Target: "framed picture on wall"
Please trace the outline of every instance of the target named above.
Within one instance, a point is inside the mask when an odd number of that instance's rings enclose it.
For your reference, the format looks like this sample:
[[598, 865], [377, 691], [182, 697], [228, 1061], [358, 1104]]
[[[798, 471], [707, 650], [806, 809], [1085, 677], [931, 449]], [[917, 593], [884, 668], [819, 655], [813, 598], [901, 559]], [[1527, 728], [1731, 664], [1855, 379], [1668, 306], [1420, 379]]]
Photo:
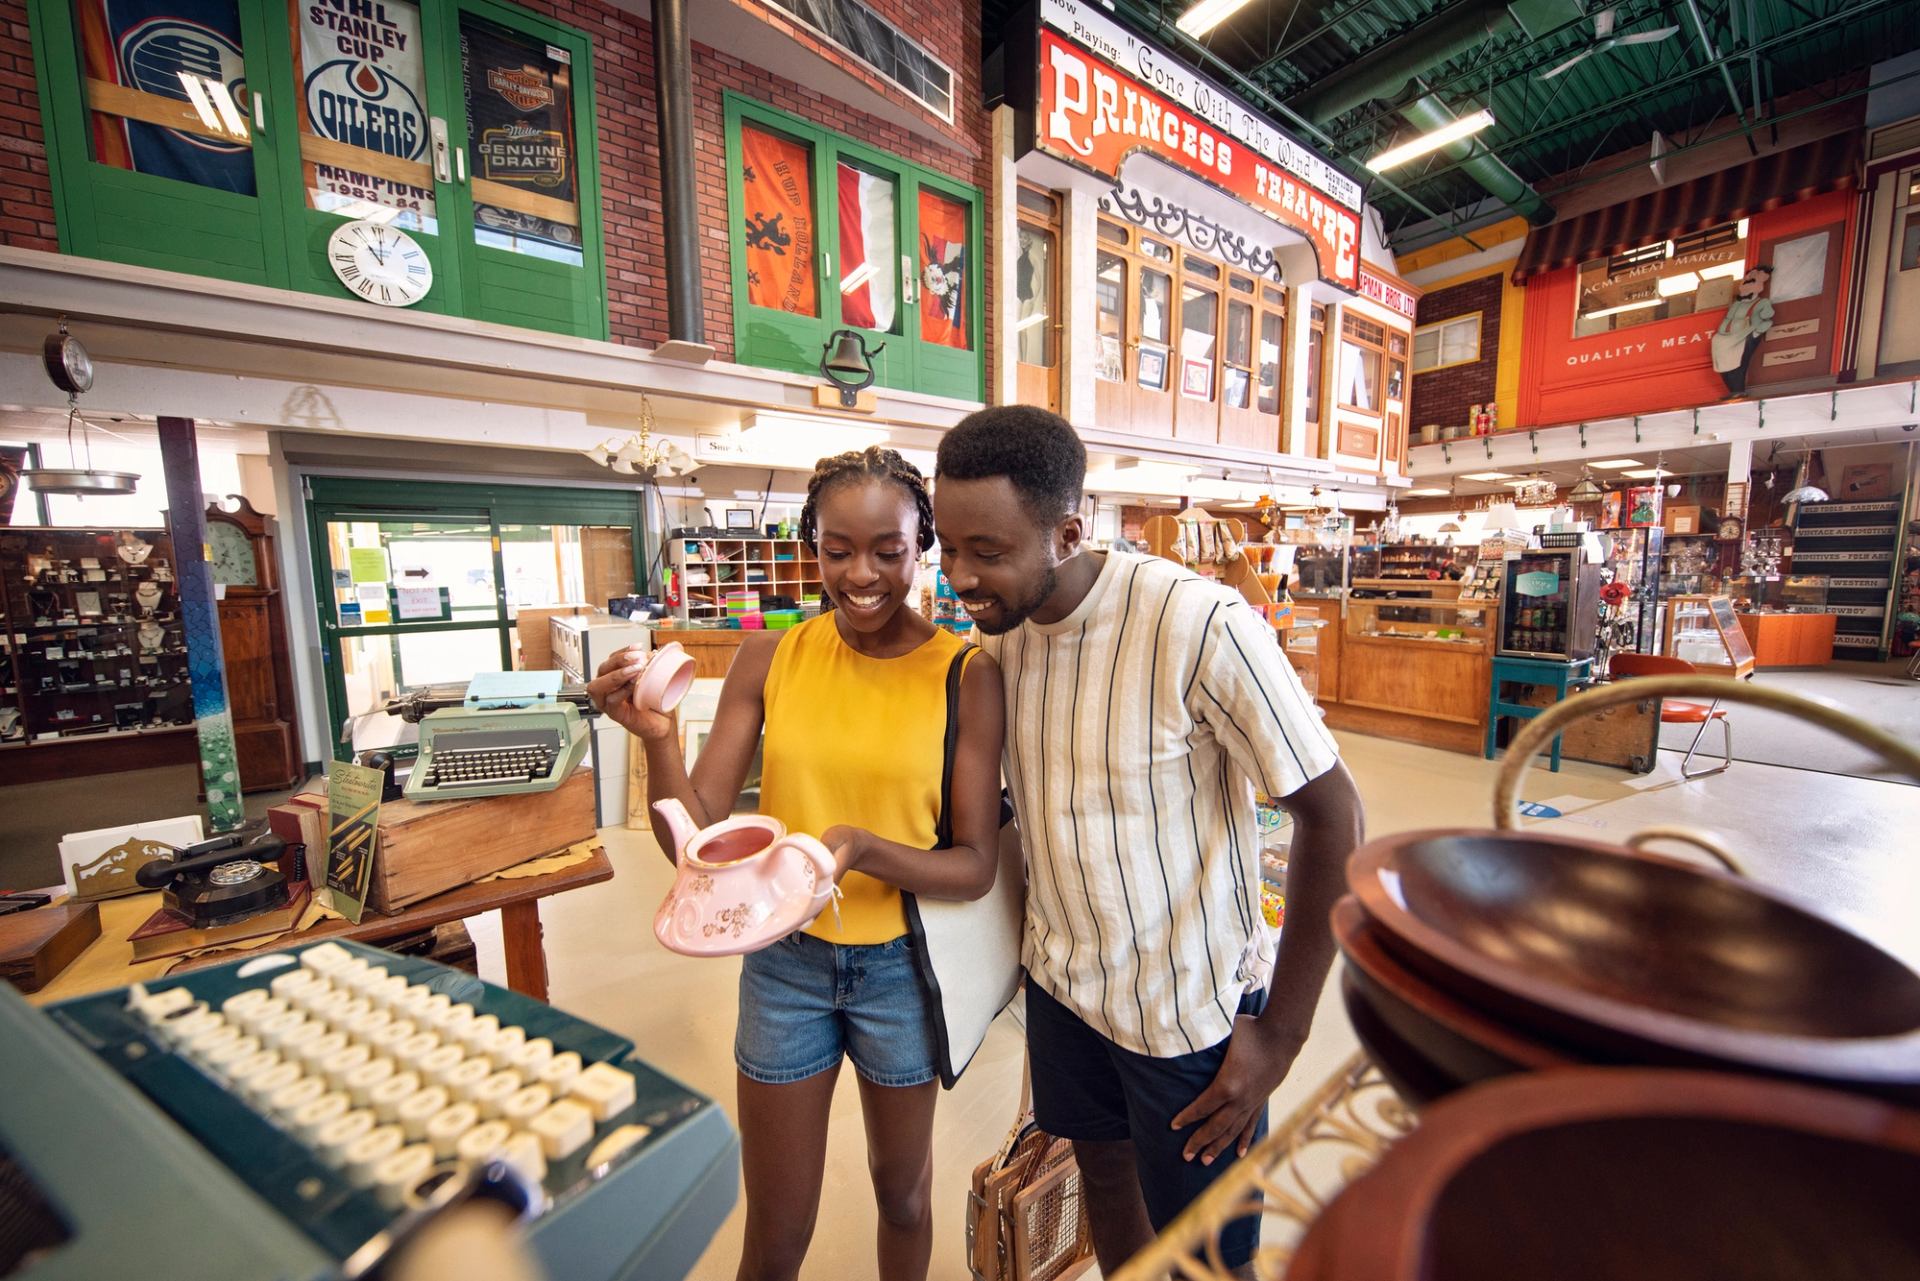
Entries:
[[1210, 360], [1189, 358], [1183, 362], [1182, 381], [1182, 391], [1184, 395], [1198, 399], [1210, 399], [1212, 392], [1212, 364]]
[[1165, 349], [1143, 346], [1140, 350], [1138, 358], [1138, 382], [1141, 387], [1157, 391], [1164, 391], [1167, 386], [1167, 353]]

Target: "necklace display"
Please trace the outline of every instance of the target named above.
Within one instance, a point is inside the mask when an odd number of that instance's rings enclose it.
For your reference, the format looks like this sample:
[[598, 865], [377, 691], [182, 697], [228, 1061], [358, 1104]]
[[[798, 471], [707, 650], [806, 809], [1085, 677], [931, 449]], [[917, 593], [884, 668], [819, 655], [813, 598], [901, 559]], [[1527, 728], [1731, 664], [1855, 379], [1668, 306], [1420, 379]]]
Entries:
[[116, 548], [117, 556], [128, 565], [142, 565], [153, 551], [153, 546], [139, 539], [138, 535], [122, 535], [122, 540], [129, 539], [133, 541], [122, 541]]

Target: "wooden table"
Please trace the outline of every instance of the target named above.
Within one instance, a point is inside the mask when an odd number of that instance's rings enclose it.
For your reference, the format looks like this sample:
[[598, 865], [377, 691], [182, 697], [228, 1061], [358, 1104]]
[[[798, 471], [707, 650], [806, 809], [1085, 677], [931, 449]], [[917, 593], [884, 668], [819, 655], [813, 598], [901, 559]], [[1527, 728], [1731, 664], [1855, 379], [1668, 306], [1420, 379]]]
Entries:
[[495, 910], [501, 911], [507, 982], [511, 989], [544, 1001], [548, 996], [548, 974], [538, 900], [558, 893], [610, 880], [614, 872], [604, 847], [596, 846], [588, 860], [543, 875], [478, 882], [426, 899], [391, 915], [368, 910], [359, 925], [331, 917], [300, 933], [283, 935], [252, 948], [242, 945], [188, 960], [173, 973], [231, 960], [250, 951], [267, 951], [339, 937], [374, 945]]

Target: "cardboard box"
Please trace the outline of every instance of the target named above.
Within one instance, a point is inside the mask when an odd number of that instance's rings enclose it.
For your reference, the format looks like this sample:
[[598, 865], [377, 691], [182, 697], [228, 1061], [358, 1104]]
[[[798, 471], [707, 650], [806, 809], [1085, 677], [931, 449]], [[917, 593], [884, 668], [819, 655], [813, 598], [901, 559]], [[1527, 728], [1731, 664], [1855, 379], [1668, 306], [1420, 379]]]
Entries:
[[1703, 523], [1703, 508], [1697, 505], [1679, 505], [1667, 507], [1664, 516], [1664, 525], [1666, 533], [1670, 535], [1689, 535], [1704, 532]]
[[[590, 768], [583, 765], [557, 789], [541, 793], [429, 802], [391, 801], [382, 803], [367, 905], [373, 910], [388, 914], [520, 863], [590, 839], [596, 832], [594, 779]], [[324, 855], [313, 856], [309, 872], [316, 887], [325, 883]], [[295, 801], [319, 798], [324, 805], [324, 794], [309, 792]]]

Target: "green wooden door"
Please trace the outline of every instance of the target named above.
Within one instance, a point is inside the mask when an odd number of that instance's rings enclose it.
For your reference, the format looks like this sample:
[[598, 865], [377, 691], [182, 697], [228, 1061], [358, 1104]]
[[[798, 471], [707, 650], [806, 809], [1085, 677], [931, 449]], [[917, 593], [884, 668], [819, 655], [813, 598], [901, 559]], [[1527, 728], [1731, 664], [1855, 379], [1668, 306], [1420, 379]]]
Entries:
[[590, 43], [580, 33], [488, 0], [461, 0], [446, 11], [455, 33], [441, 45], [446, 54], [444, 74], [464, 108], [448, 116], [456, 185], [448, 200], [458, 240], [466, 313], [476, 319], [602, 339], [607, 333]]
[[347, 221], [372, 218], [403, 231], [419, 245], [433, 266], [433, 285], [413, 310], [462, 315], [460, 237], [447, 223], [446, 209], [456, 189], [446, 121], [460, 111], [458, 87], [446, 77], [445, 59], [435, 53], [452, 40], [450, 11], [444, 5], [406, 0], [382, 0], [370, 6], [345, 0], [266, 0], [270, 60], [276, 84], [287, 85], [276, 133], [277, 183], [288, 194], [284, 204], [291, 284], [299, 290], [362, 301], [341, 283], [329, 261], [328, 238]]
[[225, 0], [85, 0], [73, 6], [49, 1], [36, 5], [32, 33], [63, 247], [71, 253], [250, 283], [281, 286], [287, 284], [277, 168], [271, 45], [256, 3]]
[[981, 306], [983, 267], [980, 251], [982, 240], [982, 214], [977, 192], [960, 184], [946, 182], [924, 171], [918, 175], [911, 211], [911, 244], [918, 276], [914, 284], [915, 303], [910, 330], [915, 340], [913, 389], [925, 393], [975, 401], [983, 397], [983, 371]]

